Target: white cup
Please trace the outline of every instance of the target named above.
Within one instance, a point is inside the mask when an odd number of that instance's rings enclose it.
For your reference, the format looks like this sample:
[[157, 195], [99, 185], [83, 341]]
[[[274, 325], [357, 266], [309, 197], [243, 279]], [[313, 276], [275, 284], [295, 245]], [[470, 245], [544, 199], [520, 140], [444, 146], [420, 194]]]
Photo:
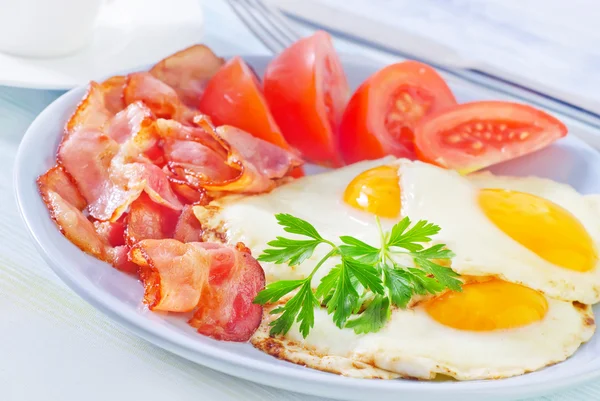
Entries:
[[0, 0], [0, 51], [14, 55], [30, 57], [56, 57], [68, 55], [81, 49], [89, 43], [92, 37], [97, 18], [104, 0]]

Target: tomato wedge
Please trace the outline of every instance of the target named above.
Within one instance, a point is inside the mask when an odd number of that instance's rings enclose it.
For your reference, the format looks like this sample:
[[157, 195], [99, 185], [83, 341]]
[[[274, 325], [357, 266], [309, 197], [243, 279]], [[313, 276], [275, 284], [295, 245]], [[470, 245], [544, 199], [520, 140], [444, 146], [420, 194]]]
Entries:
[[331, 167], [340, 166], [342, 162], [337, 150], [334, 136], [337, 132], [343, 111], [349, 95], [349, 87], [339, 58], [335, 51], [330, 36], [325, 32], [319, 31], [311, 36], [297, 41], [271, 61], [267, 68], [263, 81], [265, 96], [272, 113], [285, 138], [291, 145], [299, 150], [305, 158], [313, 162]]
[[210, 116], [215, 125], [232, 125], [245, 131], [254, 136], [289, 150], [289, 145], [285, 140], [270, 112], [264, 97], [261, 91], [260, 84], [256, 76], [249, 66], [239, 57], [234, 57], [221, 67], [208, 83], [198, 106], [200, 111]]
[[345, 162], [352, 163], [363, 160], [380, 158], [386, 155], [415, 159], [413, 131], [417, 123], [426, 116], [457, 104], [454, 96], [443, 78], [432, 68], [422, 63], [414, 61], [406, 61], [385, 67], [368, 78], [356, 91], [349, 102], [343, 116], [339, 136], [339, 147]]
[[468, 173], [511, 159], [530, 153], [545, 147], [567, 134], [567, 128], [561, 121], [542, 111], [526, 105], [500, 101], [482, 101], [463, 104], [431, 116], [420, 123], [415, 130], [415, 143], [419, 159], [464, 173]]

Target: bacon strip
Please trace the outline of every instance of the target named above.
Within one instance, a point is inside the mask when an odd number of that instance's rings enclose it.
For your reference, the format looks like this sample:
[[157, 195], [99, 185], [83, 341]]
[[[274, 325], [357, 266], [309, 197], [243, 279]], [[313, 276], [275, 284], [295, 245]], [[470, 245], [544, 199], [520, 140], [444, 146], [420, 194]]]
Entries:
[[51, 217], [63, 235], [76, 246], [86, 253], [108, 263], [121, 270], [128, 273], [133, 273], [137, 270], [126, 258], [126, 248], [122, 246], [112, 247], [108, 242], [108, 238], [104, 238], [97, 232], [94, 224], [84, 216], [82, 212], [73, 205], [68, 202], [58, 193], [49, 188], [38, 180], [38, 186], [44, 202], [50, 212]]
[[94, 221], [93, 223], [95, 230], [100, 237], [104, 243], [109, 245], [112, 247], [116, 247], [125, 245], [125, 232], [126, 226], [124, 222], [125, 215], [115, 222], [103, 221]]
[[68, 136], [61, 145], [58, 152], [58, 161], [73, 178], [76, 183], [79, 190], [88, 203], [94, 202], [103, 195], [106, 183], [109, 179], [109, 173], [110, 163], [112, 159], [119, 151], [119, 145], [100, 131], [96, 129], [80, 129], [75, 131]]
[[105, 133], [107, 135], [118, 143], [121, 144], [131, 139], [141, 132], [146, 132], [149, 130], [153, 129], [154, 119], [151, 110], [141, 102], [134, 102], [126, 108], [115, 115], [106, 126]]
[[72, 205], [78, 210], [82, 210], [86, 207], [87, 203], [86, 201], [80, 193], [72, 178], [63, 168], [62, 166], [57, 165], [48, 170], [45, 174], [39, 177], [37, 181], [38, 187], [42, 194], [52, 191], [60, 195], [63, 200]]
[[153, 120], [148, 109], [142, 103], [133, 103], [115, 117], [108, 127], [110, 134], [123, 143], [120, 144], [112, 138], [95, 129], [79, 129], [72, 133], [59, 148], [59, 161], [72, 176], [83, 196], [89, 204], [88, 208], [90, 215], [99, 220], [116, 221], [142, 192], [146, 191], [154, 201], [175, 210], [180, 210], [183, 206], [171, 188], [168, 178], [160, 168], [150, 162], [144, 153], [156, 146], [158, 138], [154, 133]]
[[105, 245], [98, 234], [97, 234], [93, 225], [83, 214], [80, 210], [67, 202], [57, 193], [51, 190], [44, 191], [40, 188], [43, 199], [50, 212], [52, 218], [63, 235], [83, 251], [101, 260], [107, 260], [107, 256], [105, 250]]
[[209, 280], [209, 284], [202, 293], [198, 309], [190, 321], [190, 325], [197, 328], [199, 333], [209, 336], [218, 340], [233, 341], [246, 341], [250, 338], [261, 322], [263, 307], [253, 303], [254, 298], [264, 288], [265, 278], [263, 270], [259, 264], [251, 255], [249, 250], [241, 243], [234, 249], [213, 243], [192, 243], [198, 248], [206, 249], [211, 254], [211, 264]]
[[176, 194], [186, 202], [189, 204], [196, 204], [205, 205], [209, 203], [211, 199], [207, 194], [205, 190], [192, 187], [185, 182], [181, 182], [181, 181], [174, 177], [170, 177], [171, 186]]
[[129, 274], [136, 275], [138, 274], [138, 266], [129, 260], [129, 255], [130, 247], [126, 245], [114, 247], [115, 248], [110, 247], [106, 250], [109, 263], [114, 267], [119, 270]]
[[131, 203], [127, 220], [126, 233], [127, 244], [132, 245], [142, 240], [149, 239], [155, 239], [172, 238], [178, 219], [178, 213], [160, 205], [151, 200], [149, 196], [145, 194], [141, 194], [135, 201]]
[[67, 123], [65, 131], [67, 136], [74, 131], [83, 128], [88, 128], [101, 129], [110, 119], [114, 115], [106, 108], [105, 88], [93, 81], [90, 83], [86, 94]]
[[202, 229], [200, 223], [193, 212], [193, 205], [186, 205], [179, 217], [174, 232], [173, 238], [184, 243], [191, 242], [202, 242]]
[[126, 85], [124, 91], [124, 102], [128, 105], [137, 101], [142, 101], [153, 112], [156, 117], [161, 118], [172, 119], [191, 124], [193, 117], [196, 113], [187, 107], [182, 103], [174, 89], [153, 76], [147, 72], [139, 72], [128, 75]]
[[223, 161], [226, 159], [227, 155], [226, 151], [211, 133], [207, 132], [204, 128], [196, 126], [186, 126], [174, 120], [157, 119], [155, 125], [157, 134], [166, 141], [171, 141], [175, 140], [182, 141], [191, 141], [199, 143], [209, 148], [222, 157]]
[[203, 45], [195, 45], [176, 53], [162, 60], [153, 67], [150, 72], [153, 76], [170, 86], [176, 91], [180, 98], [188, 107], [197, 108], [198, 103], [208, 81], [224, 63], [224, 59], [218, 57], [207, 47]]
[[106, 109], [112, 115], [116, 114], [126, 107], [123, 97], [123, 94], [126, 82], [126, 76], [113, 76], [100, 84], [100, 88], [104, 93], [104, 105]]
[[167, 167], [172, 174], [197, 188], [203, 187], [207, 184], [215, 182], [222, 182], [235, 180], [240, 174], [239, 170], [234, 169], [225, 163], [225, 159], [220, 155], [208, 147], [200, 143], [191, 141], [171, 141], [164, 142], [164, 155], [167, 162]]
[[177, 312], [187, 312], [193, 310], [197, 305], [208, 278], [211, 261], [209, 253], [200, 248], [171, 239], [156, 240], [148, 239], [137, 243], [131, 249], [129, 256], [131, 261], [140, 266], [139, 273], [145, 288], [144, 302], [153, 310]]
[[300, 166], [303, 162], [292, 153], [270, 143], [257, 138], [239, 129], [229, 126], [221, 126], [215, 130], [211, 128], [209, 123], [201, 117], [194, 120], [211, 134], [228, 153], [226, 163], [233, 168], [239, 169], [240, 173], [236, 178], [220, 182], [216, 181], [206, 183], [202, 186], [209, 190], [242, 193], [256, 193], [267, 192], [276, 186], [276, 181], [285, 176], [296, 167]]

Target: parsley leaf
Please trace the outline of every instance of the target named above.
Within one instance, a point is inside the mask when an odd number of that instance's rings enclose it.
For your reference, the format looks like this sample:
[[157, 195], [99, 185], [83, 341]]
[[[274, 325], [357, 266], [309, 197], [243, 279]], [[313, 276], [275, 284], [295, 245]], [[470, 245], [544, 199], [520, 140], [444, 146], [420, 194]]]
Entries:
[[418, 221], [414, 226], [409, 229], [410, 223], [410, 219], [406, 216], [392, 228], [387, 244], [388, 247], [400, 247], [412, 252], [423, 249], [422, 243], [431, 241], [431, 236], [436, 234], [440, 231], [440, 227], [436, 225], [423, 220]]
[[268, 284], [265, 289], [260, 292], [254, 299], [253, 303], [258, 304], [265, 304], [269, 302], [276, 302], [284, 296], [293, 291], [302, 285], [304, 280], [281, 280]]
[[391, 300], [392, 304], [402, 308], [405, 308], [415, 292], [413, 288], [411, 273], [403, 269], [397, 269], [386, 264], [383, 267], [384, 284], [389, 290]]
[[295, 321], [300, 323], [299, 329], [301, 334], [306, 337], [311, 329], [314, 325], [314, 308], [319, 306], [319, 302], [314, 295], [311, 288], [310, 280], [295, 280], [301, 282], [301, 286], [298, 292], [292, 298], [288, 300], [284, 307], [280, 307], [276, 309], [276, 313], [282, 312], [280, 316], [270, 323], [271, 328], [270, 335], [285, 334], [290, 330]]
[[415, 257], [415, 262], [423, 271], [432, 275], [443, 287], [448, 288], [454, 291], [461, 291], [462, 282], [456, 278], [460, 275], [448, 267], [445, 267], [435, 263], [428, 259]]
[[369, 265], [350, 258], [342, 258], [342, 263], [345, 267], [348, 273], [348, 275], [353, 276], [367, 289], [376, 294], [384, 294], [384, 291], [380, 275], [373, 265]]
[[405, 271], [410, 275], [414, 292], [420, 295], [433, 294], [441, 292], [445, 287], [434, 278], [427, 275], [427, 273], [420, 269], [414, 268], [409, 268]]
[[312, 238], [316, 240], [323, 241], [323, 239], [317, 231], [313, 225], [306, 221], [289, 214], [280, 213], [275, 215], [279, 225], [283, 226], [284, 230], [290, 233], [297, 234], [305, 236]]
[[257, 258], [258, 261], [273, 262], [278, 264], [287, 263], [291, 266], [298, 265], [311, 256], [318, 245], [322, 243], [320, 240], [294, 240], [281, 237], [276, 237], [276, 240], [268, 242], [268, 245], [275, 248], [265, 249], [263, 253]]
[[380, 250], [360, 240], [350, 236], [340, 236], [340, 240], [345, 244], [339, 246], [341, 253], [345, 256], [356, 259], [364, 263], [371, 264], [378, 260], [379, 256]]
[[339, 328], [343, 328], [347, 320], [358, 306], [359, 295], [356, 289], [352, 284], [350, 272], [346, 264], [342, 263], [333, 268], [328, 275], [328, 283], [333, 282], [333, 286], [332, 291], [326, 305], [328, 314], [333, 314], [333, 321]]
[[360, 334], [378, 331], [385, 326], [391, 315], [389, 299], [378, 294], [368, 305], [366, 309], [356, 318], [348, 321], [345, 327], [353, 329], [356, 334]]

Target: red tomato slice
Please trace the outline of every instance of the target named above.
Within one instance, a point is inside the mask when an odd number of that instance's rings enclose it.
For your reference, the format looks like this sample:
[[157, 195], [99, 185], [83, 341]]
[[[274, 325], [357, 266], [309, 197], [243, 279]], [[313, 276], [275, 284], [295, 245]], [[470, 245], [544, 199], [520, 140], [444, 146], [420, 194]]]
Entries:
[[255, 74], [245, 62], [239, 57], [234, 57], [221, 67], [208, 83], [199, 104], [199, 110], [211, 117], [214, 124], [219, 125], [231, 125], [239, 128], [259, 138], [289, 150], [289, 145], [282, 136], [278, 127], [269, 110]]
[[498, 101], [483, 101], [463, 104], [431, 116], [420, 123], [415, 130], [415, 143], [419, 159], [444, 167], [459, 170], [464, 174], [533, 152], [547, 146], [567, 134], [567, 128], [562, 122], [548, 114], [527, 105]]
[[335, 136], [349, 95], [349, 87], [340, 61], [332, 44], [330, 36], [326, 32], [318, 31], [312, 36], [299, 40], [273, 59], [267, 68], [264, 78], [264, 93], [274, 117], [287, 141], [301, 152], [304, 157], [313, 162], [333, 167], [340, 166], [342, 162], [336, 148]]
[[339, 135], [339, 147], [345, 162], [352, 163], [367, 159], [376, 159], [388, 155], [402, 157], [415, 158], [413, 132], [417, 123], [426, 116], [457, 104], [454, 96], [444, 80], [433, 68], [415, 61], [407, 61], [388, 66], [375, 73], [362, 84], [353, 95], [344, 112]]

